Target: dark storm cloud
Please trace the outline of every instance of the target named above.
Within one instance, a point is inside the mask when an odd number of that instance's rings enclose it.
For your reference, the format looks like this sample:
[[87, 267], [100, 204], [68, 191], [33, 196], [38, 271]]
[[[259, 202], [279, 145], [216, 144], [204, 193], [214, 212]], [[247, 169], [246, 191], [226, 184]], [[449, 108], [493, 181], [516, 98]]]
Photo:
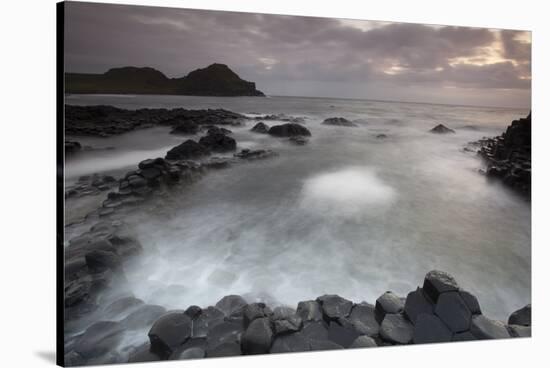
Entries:
[[[371, 86], [386, 90], [381, 95], [401, 87], [436, 88], [452, 87], [461, 88], [530, 90], [530, 42], [525, 42], [525, 33], [474, 28], [429, 26], [413, 24], [367, 22], [365, 27], [356, 27], [357, 23], [334, 19], [204, 11], [100, 4], [68, 3], [66, 14], [66, 70], [81, 72], [103, 72], [112, 67], [130, 65], [155, 67], [171, 77], [182, 76], [194, 69], [218, 62], [227, 64], [245, 79], [257, 82], [259, 88], [270, 94], [287, 93], [349, 97], [378, 97]], [[320, 84], [325, 88], [320, 92], [316, 86]]]

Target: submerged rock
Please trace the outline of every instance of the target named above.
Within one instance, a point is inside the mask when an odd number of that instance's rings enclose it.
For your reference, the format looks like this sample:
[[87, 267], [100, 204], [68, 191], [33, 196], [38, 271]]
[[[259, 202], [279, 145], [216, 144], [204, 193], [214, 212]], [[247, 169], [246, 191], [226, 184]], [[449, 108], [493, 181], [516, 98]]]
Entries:
[[170, 133], [172, 134], [193, 135], [198, 133], [199, 129], [199, 125], [198, 125], [192, 121], [182, 121], [174, 126]]
[[174, 147], [168, 151], [166, 155], [166, 159], [171, 160], [182, 160], [198, 158], [206, 155], [210, 154], [210, 150], [207, 147], [192, 140], [187, 140], [179, 145]]
[[257, 150], [243, 149], [238, 153], [234, 154], [234, 157], [242, 159], [250, 160], [263, 159], [272, 157], [277, 156], [277, 153], [273, 151], [261, 149]]
[[222, 133], [213, 133], [207, 135], [203, 137], [199, 140], [199, 144], [204, 146], [214, 152], [225, 152], [232, 151], [236, 150], [237, 145], [235, 139], [232, 138]]
[[285, 123], [287, 124], [277, 125], [273, 126], [269, 129], [268, 134], [279, 137], [307, 136], [312, 136], [309, 130], [303, 126], [299, 124], [295, 123]]
[[447, 127], [442, 124], [439, 124], [430, 130], [431, 133], [442, 134], [455, 133], [455, 131], [454, 130]]
[[357, 124], [354, 123], [344, 118], [340, 117], [332, 117], [325, 119], [322, 123], [322, 124], [327, 125], [341, 126], [348, 127], [357, 127]]
[[269, 130], [269, 126], [262, 122], [258, 122], [252, 129], [251, 127], [251, 131], [254, 132], [262, 134], [267, 134]]

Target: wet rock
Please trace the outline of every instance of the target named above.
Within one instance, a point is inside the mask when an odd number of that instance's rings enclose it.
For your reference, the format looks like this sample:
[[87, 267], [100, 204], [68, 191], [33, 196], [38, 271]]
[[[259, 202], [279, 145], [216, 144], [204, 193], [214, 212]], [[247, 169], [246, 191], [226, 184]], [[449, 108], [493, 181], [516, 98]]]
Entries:
[[229, 295], [224, 297], [216, 303], [215, 307], [219, 310], [223, 312], [227, 316], [228, 316], [236, 312], [244, 310], [247, 304], [245, 300], [241, 296], [237, 295]]
[[131, 310], [134, 310], [145, 303], [142, 300], [131, 296], [132, 297], [125, 297], [117, 300], [106, 307], [104, 311], [105, 315], [111, 318], [117, 317]]
[[394, 314], [402, 312], [404, 308], [404, 301], [391, 291], [388, 291], [379, 297], [376, 301], [375, 308], [377, 320], [380, 322], [383, 320], [386, 314]]
[[118, 270], [121, 266], [121, 261], [120, 257], [116, 253], [112, 251], [100, 250], [93, 250], [85, 255], [86, 264], [91, 273], [98, 273], [102, 272], [106, 270]]
[[87, 360], [99, 357], [106, 354], [117, 347], [121, 340], [122, 340], [123, 330], [118, 322], [106, 321], [101, 321], [95, 323], [88, 327], [82, 336], [77, 340], [74, 348], [75, 352]]
[[440, 318], [432, 314], [421, 314], [417, 317], [413, 335], [413, 342], [416, 344], [429, 343], [446, 342], [451, 341], [453, 334], [451, 330], [444, 324]]
[[448, 128], [442, 124], [438, 124], [438, 125], [431, 129], [430, 131], [431, 133], [442, 134], [454, 133], [456, 132], [452, 129]]
[[202, 157], [211, 153], [208, 148], [192, 140], [187, 140], [179, 145], [174, 147], [168, 151], [166, 155], [166, 159], [171, 160], [183, 160], [194, 159]]
[[166, 309], [164, 307], [157, 305], [153, 305], [145, 304], [140, 306], [139, 306], [131, 313], [122, 320], [120, 321], [125, 329], [134, 330], [142, 328], [147, 328], [153, 325], [156, 320], [164, 314], [166, 313]]
[[170, 133], [173, 134], [192, 135], [198, 133], [199, 129], [198, 125], [192, 121], [182, 121], [174, 126]]
[[454, 334], [452, 338], [452, 341], [474, 341], [478, 339], [469, 331], [464, 331], [466, 332], [462, 332]]
[[192, 319], [194, 319], [198, 317], [202, 312], [202, 309], [194, 304], [186, 309], [184, 313]]
[[259, 354], [268, 353], [272, 343], [273, 333], [270, 322], [268, 318], [257, 318], [252, 321], [242, 336], [242, 340], [241, 344], [243, 354]]
[[481, 314], [481, 309], [478, 301], [476, 297], [470, 293], [466, 291], [460, 289], [459, 293], [462, 299], [466, 304], [472, 315]]
[[472, 318], [471, 332], [474, 336], [479, 339], [493, 339], [510, 338], [510, 335], [507, 330], [504, 324], [500, 321], [492, 320], [488, 318], [483, 315], [477, 315]]
[[270, 353], [279, 353], [300, 352], [309, 351], [311, 350], [309, 342], [304, 337], [300, 332], [295, 332], [297, 333], [286, 334], [278, 336], [274, 339], [273, 343], [270, 349]]
[[321, 321], [323, 317], [322, 310], [320, 304], [316, 301], [303, 301], [298, 303], [296, 314], [304, 321]]
[[377, 347], [377, 345], [374, 339], [368, 336], [363, 335], [358, 337], [354, 340], [354, 342], [348, 347], [351, 348], [360, 348]]
[[233, 321], [222, 321], [221, 323], [217, 324], [209, 329], [207, 336], [207, 344], [208, 350], [213, 349], [222, 344], [231, 342], [232, 343], [240, 343], [242, 334], [244, 330], [242, 323], [240, 323]]
[[440, 295], [435, 308], [435, 314], [450, 328], [452, 332], [462, 332], [468, 330], [470, 326], [472, 315], [470, 310], [458, 292], [448, 292]]
[[179, 359], [200, 359], [205, 357], [206, 355], [206, 351], [199, 347], [193, 347], [187, 349], [180, 354]]
[[514, 325], [510, 325], [506, 327], [508, 331], [511, 337], [531, 337], [531, 326]]
[[458, 291], [458, 285], [456, 281], [452, 276], [445, 272], [436, 270], [434, 270], [427, 273], [424, 280], [423, 289], [424, 293], [435, 303], [436, 303], [440, 295], [445, 292]]
[[220, 127], [214, 126], [210, 126], [207, 131], [207, 133], [208, 135], [213, 134], [232, 134], [232, 131], [228, 129]]
[[141, 173], [140, 173], [143, 178], [150, 181], [151, 180], [155, 179], [161, 176], [162, 174], [161, 170], [157, 168], [153, 167], [149, 168], [148, 168], [141, 170]]
[[138, 164], [138, 168], [143, 170], [144, 169], [156, 167], [157, 168], [162, 168], [166, 166], [167, 165], [166, 161], [162, 158], [157, 158], [153, 159], [147, 159], [142, 161]]
[[254, 132], [262, 134], [267, 134], [269, 129], [269, 128], [266, 124], [262, 122], [258, 122], [251, 130], [253, 132]]
[[290, 332], [294, 332], [299, 331], [302, 326], [302, 319], [296, 316], [291, 316], [286, 318], [275, 319], [273, 322], [273, 326], [274, 330], [277, 335]]
[[212, 349], [208, 349], [206, 352], [206, 357], [220, 357], [237, 356], [242, 355], [241, 348], [240, 344], [233, 342], [228, 342], [219, 345]]
[[148, 334], [151, 346], [151, 350], [160, 356], [167, 357], [177, 348], [185, 342], [191, 335], [192, 322], [190, 318], [182, 312], [175, 312], [177, 311], [165, 314], [155, 321]]
[[237, 153], [233, 156], [242, 159], [250, 160], [263, 159], [272, 157], [277, 156], [277, 153], [273, 151], [261, 149], [257, 150], [244, 149]]
[[332, 117], [325, 119], [322, 123], [322, 124], [327, 125], [339, 126], [350, 127], [357, 127], [357, 124], [354, 123], [344, 118], [340, 117]]
[[201, 337], [207, 337], [208, 331], [218, 324], [222, 323], [225, 316], [223, 312], [218, 309], [214, 307], [209, 307], [202, 310], [200, 315], [194, 319], [193, 324], [193, 330], [192, 335], [194, 338]]
[[273, 126], [269, 129], [268, 134], [278, 137], [306, 136], [312, 136], [309, 130], [303, 126], [299, 124], [295, 123], [285, 123], [287, 124], [277, 125]]
[[421, 288], [417, 288], [417, 290], [409, 293], [407, 296], [404, 308], [405, 315], [414, 325], [419, 314], [433, 314], [434, 308], [433, 304], [426, 298]]
[[200, 139], [199, 143], [214, 152], [227, 152], [236, 150], [236, 140], [224, 134], [220, 133], [213, 133], [205, 136]]
[[254, 303], [247, 305], [244, 309], [243, 314], [243, 318], [244, 326], [247, 327], [254, 320], [258, 318], [268, 317], [268, 316], [272, 315], [271, 309], [264, 304], [266, 303]]
[[512, 325], [529, 326], [531, 325], [531, 304], [529, 304], [511, 314], [508, 320], [508, 324]]
[[413, 333], [414, 329], [412, 324], [404, 318], [404, 316], [400, 314], [386, 314], [382, 323], [380, 327], [380, 336], [385, 340], [392, 343], [399, 344], [407, 344], [411, 342], [413, 337]]
[[333, 342], [345, 348], [349, 347], [360, 335], [353, 327], [351, 324], [342, 324], [334, 321], [330, 321], [328, 329], [328, 339]]
[[128, 363], [143, 362], [147, 362], [158, 361], [162, 359], [158, 355], [151, 351], [149, 342], [139, 347], [129, 356]]
[[353, 306], [349, 318], [348, 318], [358, 332], [369, 336], [378, 335], [380, 326], [375, 316], [375, 307], [369, 304], [365, 303], [361, 303]]
[[321, 306], [324, 318], [328, 320], [342, 318], [349, 316], [353, 304], [352, 302], [337, 295], [324, 295], [316, 299]]

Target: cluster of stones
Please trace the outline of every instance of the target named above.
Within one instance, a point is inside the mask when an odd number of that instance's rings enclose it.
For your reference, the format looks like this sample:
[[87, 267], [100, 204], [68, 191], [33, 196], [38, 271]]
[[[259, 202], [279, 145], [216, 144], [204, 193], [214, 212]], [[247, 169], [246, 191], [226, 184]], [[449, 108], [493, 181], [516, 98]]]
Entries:
[[325, 119], [322, 123], [322, 124], [327, 125], [339, 126], [348, 127], [357, 127], [358, 125], [342, 117], [332, 117]]
[[311, 132], [305, 127], [297, 123], [287, 123], [270, 127], [263, 122], [259, 122], [250, 130], [253, 132], [263, 134], [268, 134], [277, 137], [284, 137], [288, 138], [289, 142], [293, 143], [297, 145], [305, 145], [308, 141], [306, 137], [311, 136]]
[[65, 198], [80, 197], [86, 195], [94, 195], [110, 189], [117, 185], [117, 180], [113, 176], [107, 175], [97, 174], [85, 175], [78, 178], [77, 182], [73, 185], [67, 186], [65, 192]]
[[487, 177], [501, 180], [504, 184], [528, 198], [530, 198], [531, 188], [531, 113], [526, 118], [522, 118], [518, 120], [514, 120], [504, 133], [500, 136], [492, 138], [486, 138], [476, 142], [479, 147], [478, 154], [487, 161], [487, 167], [486, 171]]
[[[153, 322], [150, 318], [154, 313], [148, 314], [146, 319], [151, 322], [148, 334], [149, 343], [135, 349], [127, 358], [129, 362], [134, 362], [275, 353], [295, 352], [458, 341], [527, 337], [531, 335], [531, 306], [527, 305], [511, 315], [507, 324], [487, 318], [483, 315], [476, 297], [460, 288], [453, 277], [442, 271], [431, 271], [425, 277], [423, 285], [403, 298], [391, 292], [386, 292], [376, 300], [375, 305], [362, 302], [357, 304], [337, 295], [325, 295], [313, 300], [299, 302], [296, 309], [280, 306], [272, 309], [264, 303], [248, 303], [242, 297], [235, 295], [226, 296], [213, 306], [203, 308], [191, 306], [186, 309], [164, 312]], [[89, 327], [75, 342], [69, 358], [80, 363], [91, 357], [98, 360], [98, 355], [91, 354], [89, 350], [107, 355], [116, 348], [126, 322], [101, 321]], [[110, 305], [107, 309], [121, 313], [125, 309], [137, 310], [143, 303], [130, 298], [125, 298]], [[121, 362], [120, 356], [111, 361]]]
[[189, 110], [181, 108], [170, 109], [158, 108], [153, 109], [147, 108], [132, 110], [122, 109], [111, 106], [100, 105], [96, 106], [83, 106], [65, 105], [65, 131], [66, 135], [109, 137], [138, 129], [161, 125], [174, 126], [177, 133], [177, 127], [186, 127], [209, 125], [239, 125], [247, 118], [240, 114], [221, 109], [195, 110]]

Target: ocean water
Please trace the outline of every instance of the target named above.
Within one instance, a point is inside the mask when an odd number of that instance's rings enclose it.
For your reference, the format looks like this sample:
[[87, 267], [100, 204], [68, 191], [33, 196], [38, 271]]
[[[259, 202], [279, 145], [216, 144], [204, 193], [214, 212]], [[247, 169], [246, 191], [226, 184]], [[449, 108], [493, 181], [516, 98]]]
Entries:
[[[502, 320], [531, 300], [531, 205], [498, 183], [489, 182], [477, 170], [484, 166], [478, 157], [461, 150], [467, 142], [500, 134], [512, 120], [526, 116], [528, 110], [389, 102], [285, 97], [255, 98], [221, 98], [217, 97], [72, 95], [66, 98], [66, 104], [105, 104], [132, 109], [146, 107], [222, 108], [252, 116], [282, 113], [306, 118], [304, 125], [313, 133], [306, 146], [294, 146], [285, 140], [250, 132], [254, 120], [243, 127], [231, 127], [239, 148], [269, 148], [280, 155], [271, 159], [235, 165], [231, 168], [208, 173], [201, 180], [170, 198], [170, 205], [148, 208], [125, 218], [133, 235], [140, 240], [145, 249], [140, 265], [127, 272], [132, 294], [150, 303], [181, 309], [193, 304], [203, 306], [212, 305], [226, 294], [241, 294], [252, 300], [261, 299], [290, 306], [326, 293], [334, 293], [355, 301], [373, 302], [388, 289], [404, 296], [421, 284], [425, 274], [434, 268], [453, 274], [460, 285], [478, 296], [484, 314]], [[69, 184], [81, 175], [99, 172], [121, 175], [143, 159], [164, 156], [167, 150], [190, 137], [169, 135], [169, 128], [158, 127], [109, 138], [78, 137], [79, 142], [99, 149], [84, 153], [66, 162], [66, 180]], [[320, 125], [324, 118], [341, 116], [358, 123], [356, 128]], [[66, 206], [83, 212], [96, 206], [102, 199], [84, 201], [68, 200]], [[428, 130], [440, 123], [456, 130], [456, 134], [443, 135], [430, 134]], [[387, 134], [387, 139], [376, 138], [376, 134]], [[264, 121], [270, 126], [278, 122]]]

